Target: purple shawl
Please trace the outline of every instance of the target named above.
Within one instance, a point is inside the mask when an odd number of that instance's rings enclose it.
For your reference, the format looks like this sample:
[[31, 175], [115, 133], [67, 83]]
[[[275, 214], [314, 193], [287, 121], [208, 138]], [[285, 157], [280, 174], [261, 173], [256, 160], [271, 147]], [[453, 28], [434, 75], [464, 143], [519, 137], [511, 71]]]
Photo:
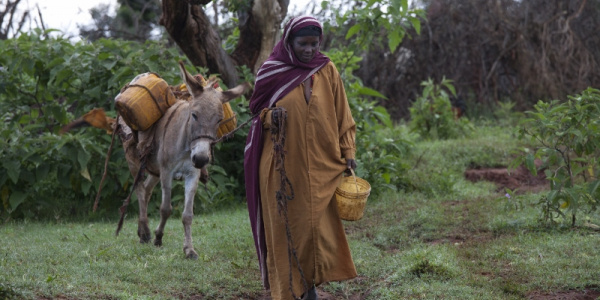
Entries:
[[[282, 38], [277, 44], [269, 58], [265, 61], [256, 74], [255, 88], [250, 100], [249, 106], [252, 113], [256, 114], [266, 108], [274, 107], [276, 102], [323, 67], [330, 61], [328, 57], [318, 51], [309, 63], [303, 63], [297, 59], [290, 44], [293, 34], [304, 27], [312, 25], [323, 28], [315, 18], [305, 16], [291, 19], [285, 26]], [[262, 123], [258, 117], [252, 121], [246, 143], [244, 155], [244, 163], [246, 194], [250, 220], [264, 287], [269, 289], [266, 261], [266, 247], [262, 215], [259, 180], [259, 170], [263, 141], [263, 132]], [[319, 40], [322, 41], [322, 34]]]

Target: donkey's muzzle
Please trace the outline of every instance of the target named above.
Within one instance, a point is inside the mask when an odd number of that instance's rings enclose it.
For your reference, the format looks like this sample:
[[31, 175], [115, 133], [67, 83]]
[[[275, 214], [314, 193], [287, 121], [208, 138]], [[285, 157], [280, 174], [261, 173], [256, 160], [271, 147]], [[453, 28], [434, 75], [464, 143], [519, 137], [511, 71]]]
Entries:
[[208, 156], [203, 154], [197, 154], [192, 156], [192, 161], [194, 165], [194, 167], [200, 169], [207, 165], [208, 164], [210, 160]]

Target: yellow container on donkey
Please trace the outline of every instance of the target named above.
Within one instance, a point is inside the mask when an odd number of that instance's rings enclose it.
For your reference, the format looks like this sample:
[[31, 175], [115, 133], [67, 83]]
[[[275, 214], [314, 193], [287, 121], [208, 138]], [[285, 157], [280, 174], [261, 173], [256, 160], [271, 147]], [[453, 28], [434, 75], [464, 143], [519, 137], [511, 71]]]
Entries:
[[169, 87], [166, 81], [161, 78], [157, 73], [144, 73], [137, 76], [128, 84], [122, 89], [120, 94], [115, 97], [115, 107], [126, 123], [134, 130], [146, 130], [159, 119], [162, 117], [169, 107], [176, 103], [177, 99]]

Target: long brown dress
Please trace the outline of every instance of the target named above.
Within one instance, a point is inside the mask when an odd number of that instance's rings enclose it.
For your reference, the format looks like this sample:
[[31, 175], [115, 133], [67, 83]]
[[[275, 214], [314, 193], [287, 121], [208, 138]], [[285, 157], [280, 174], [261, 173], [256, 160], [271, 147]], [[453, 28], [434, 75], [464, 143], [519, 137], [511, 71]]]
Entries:
[[[346, 167], [346, 158], [354, 160], [355, 150], [355, 126], [340, 76], [334, 64], [330, 62], [313, 76], [312, 93], [308, 102], [304, 94], [304, 84], [297, 87], [277, 102], [276, 106], [285, 108], [288, 113], [286, 126], [285, 153], [285, 169], [294, 191], [295, 198], [288, 202], [288, 214], [291, 233], [303, 273], [309, 286], [318, 285], [325, 282], [351, 279], [357, 275], [346, 238], [343, 226], [338, 215], [334, 192]], [[264, 130], [264, 145], [260, 163], [260, 190], [267, 248], [267, 266], [272, 299], [293, 299], [289, 287], [289, 271], [287, 236], [285, 230], [285, 222], [278, 212], [275, 194], [280, 188], [280, 173], [275, 170], [273, 146], [270, 136], [271, 112], [262, 115]], [[304, 292], [298, 269], [295, 262], [292, 267], [294, 292], [298, 296]]]

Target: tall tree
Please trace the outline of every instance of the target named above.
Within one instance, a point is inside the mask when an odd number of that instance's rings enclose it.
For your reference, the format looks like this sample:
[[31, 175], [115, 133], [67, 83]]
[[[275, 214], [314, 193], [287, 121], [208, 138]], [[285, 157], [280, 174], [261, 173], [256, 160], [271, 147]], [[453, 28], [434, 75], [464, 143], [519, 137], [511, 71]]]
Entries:
[[160, 22], [169, 34], [193, 64], [207, 67], [211, 73], [218, 73], [228, 87], [237, 84], [238, 76], [235, 65], [245, 65], [250, 67], [254, 73], [266, 58], [267, 59], [279, 37], [280, 26], [287, 13], [289, 0], [258, 0], [243, 2], [248, 5], [240, 5], [237, 12], [239, 21], [239, 38], [236, 46], [231, 55], [227, 54], [221, 45], [221, 40], [216, 29], [210, 21], [204, 7], [211, 0], [162, 0], [162, 7], [163, 12]]

